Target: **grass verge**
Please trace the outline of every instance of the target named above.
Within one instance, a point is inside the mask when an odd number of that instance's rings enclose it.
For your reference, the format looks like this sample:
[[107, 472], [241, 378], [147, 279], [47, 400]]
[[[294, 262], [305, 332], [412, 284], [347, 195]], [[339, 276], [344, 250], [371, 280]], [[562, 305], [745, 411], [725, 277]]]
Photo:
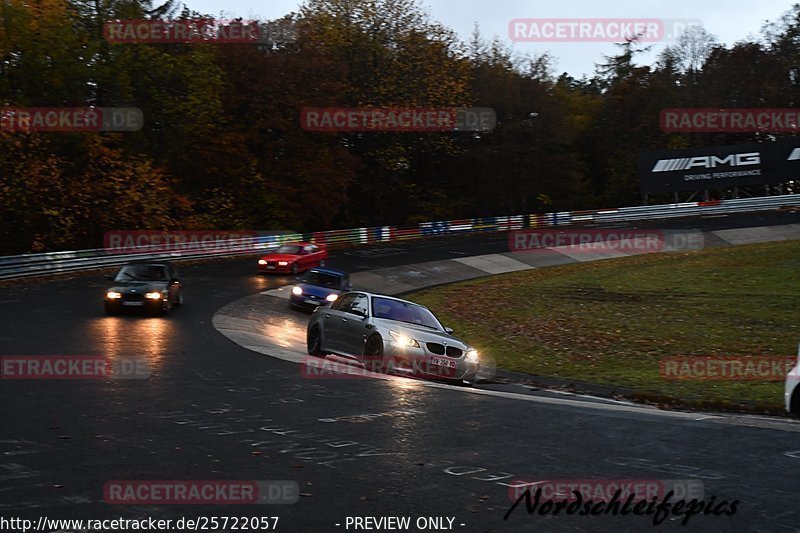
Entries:
[[767, 413], [783, 413], [783, 381], [669, 380], [661, 376], [659, 362], [665, 357], [795, 356], [800, 336], [798, 309], [800, 302], [800, 240], [723, 248], [687, 253], [652, 254], [545, 268], [489, 277], [417, 292], [410, 298], [430, 307], [455, 333], [494, 358], [499, 368], [539, 375], [635, 389], [634, 399], [676, 406]]

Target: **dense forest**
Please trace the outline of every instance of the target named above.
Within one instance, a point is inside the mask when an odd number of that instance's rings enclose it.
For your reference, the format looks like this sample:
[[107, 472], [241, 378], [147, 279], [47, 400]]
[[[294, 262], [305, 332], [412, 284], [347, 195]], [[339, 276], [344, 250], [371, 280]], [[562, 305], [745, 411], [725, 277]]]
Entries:
[[[115, 229], [290, 229], [298, 231], [639, 204], [641, 197], [635, 161], [641, 151], [771, 140], [769, 133], [664, 133], [659, 126], [660, 111], [670, 107], [794, 107], [800, 93], [800, 4], [764, 27], [758, 38], [724, 46], [699, 26], [664, 47], [652, 66], [638, 64], [644, 45], [635, 41], [619, 43], [615, 56], [599, 58], [595, 75], [579, 79], [556, 73], [549, 55], [517, 56], [499, 39], [487, 41], [477, 28], [467, 43], [428, 16], [415, 0], [308, 0], [295, 12], [272, 24], [292, 29], [257, 44], [186, 43], [164, 44], [116, 44], [104, 38], [104, 23], [110, 20], [191, 18], [201, 16], [171, 2], [157, 5], [148, 0], [3, 0], [0, 10], [0, 99], [3, 106], [50, 107], [135, 107], [142, 110], [145, 126], [137, 132], [0, 132], [0, 254], [101, 246], [104, 231]], [[497, 114], [497, 126], [492, 132], [313, 132], [300, 127], [301, 110], [311, 107], [491, 107]]]

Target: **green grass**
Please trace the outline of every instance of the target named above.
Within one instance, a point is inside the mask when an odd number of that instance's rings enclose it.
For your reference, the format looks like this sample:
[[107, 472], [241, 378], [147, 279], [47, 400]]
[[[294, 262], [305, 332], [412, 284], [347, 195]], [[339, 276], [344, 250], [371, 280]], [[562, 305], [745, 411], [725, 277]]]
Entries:
[[443, 321], [480, 350], [494, 357], [498, 367], [543, 376], [564, 378], [636, 389], [638, 398], [686, 406], [766, 412], [782, 412], [783, 382], [745, 381], [673, 381], [662, 378], [658, 361], [667, 356], [794, 356], [800, 339], [800, 241], [783, 242], [731, 247], [688, 253], [653, 254], [538, 269], [475, 280], [417, 292], [411, 298], [432, 308]]

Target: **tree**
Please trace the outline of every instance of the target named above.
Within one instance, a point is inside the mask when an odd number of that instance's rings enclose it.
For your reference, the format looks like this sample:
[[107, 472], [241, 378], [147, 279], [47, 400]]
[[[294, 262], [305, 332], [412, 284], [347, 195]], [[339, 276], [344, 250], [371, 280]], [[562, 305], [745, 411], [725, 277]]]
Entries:
[[673, 66], [680, 74], [694, 74], [700, 71], [703, 64], [715, 47], [719, 44], [715, 36], [706, 31], [701, 25], [690, 25], [678, 38], [676, 43], [665, 48], [660, 55], [660, 60]]
[[[301, 10], [304, 41], [309, 46], [320, 47], [340, 65], [340, 77], [345, 80], [346, 90], [333, 99], [321, 95], [314, 104], [320, 106], [339, 105], [349, 107], [459, 107], [471, 104], [468, 88], [469, 62], [459, 53], [459, 44], [453, 32], [431, 21], [414, 0], [309, 0]], [[429, 183], [415, 171], [428, 158], [451, 152], [455, 147], [452, 135], [437, 133], [383, 133], [340, 134], [340, 141], [361, 162], [359, 176], [349, 192], [352, 204], [349, 220], [353, 223], [377, 224], [402, 221], [418, 207], [419, 191], [431, 192]]]

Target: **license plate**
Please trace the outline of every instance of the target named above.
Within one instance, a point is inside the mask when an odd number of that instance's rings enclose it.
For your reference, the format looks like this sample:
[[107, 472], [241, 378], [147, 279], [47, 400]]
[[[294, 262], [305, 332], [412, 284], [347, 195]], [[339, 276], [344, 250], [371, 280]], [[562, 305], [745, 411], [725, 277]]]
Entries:
[[429, 363], [435, 365], [442, 366], [450, 368], [456, 368], [457, 364], [455, 360], [448, 359], [436, 357], [429, 357]]
[[140, 301], [127, 301], [122, 303], [123, 306], [143, 306], [144, 304], [144, 302]]
[[268, 264], [267, 269], [274, 269], [277, 268], [273, 265], [269, 265]]
[[319, 303], [317, 300], [311, 299], [305, 299], [305, 303], [310, 304], [315, 304], [315, 305]]

